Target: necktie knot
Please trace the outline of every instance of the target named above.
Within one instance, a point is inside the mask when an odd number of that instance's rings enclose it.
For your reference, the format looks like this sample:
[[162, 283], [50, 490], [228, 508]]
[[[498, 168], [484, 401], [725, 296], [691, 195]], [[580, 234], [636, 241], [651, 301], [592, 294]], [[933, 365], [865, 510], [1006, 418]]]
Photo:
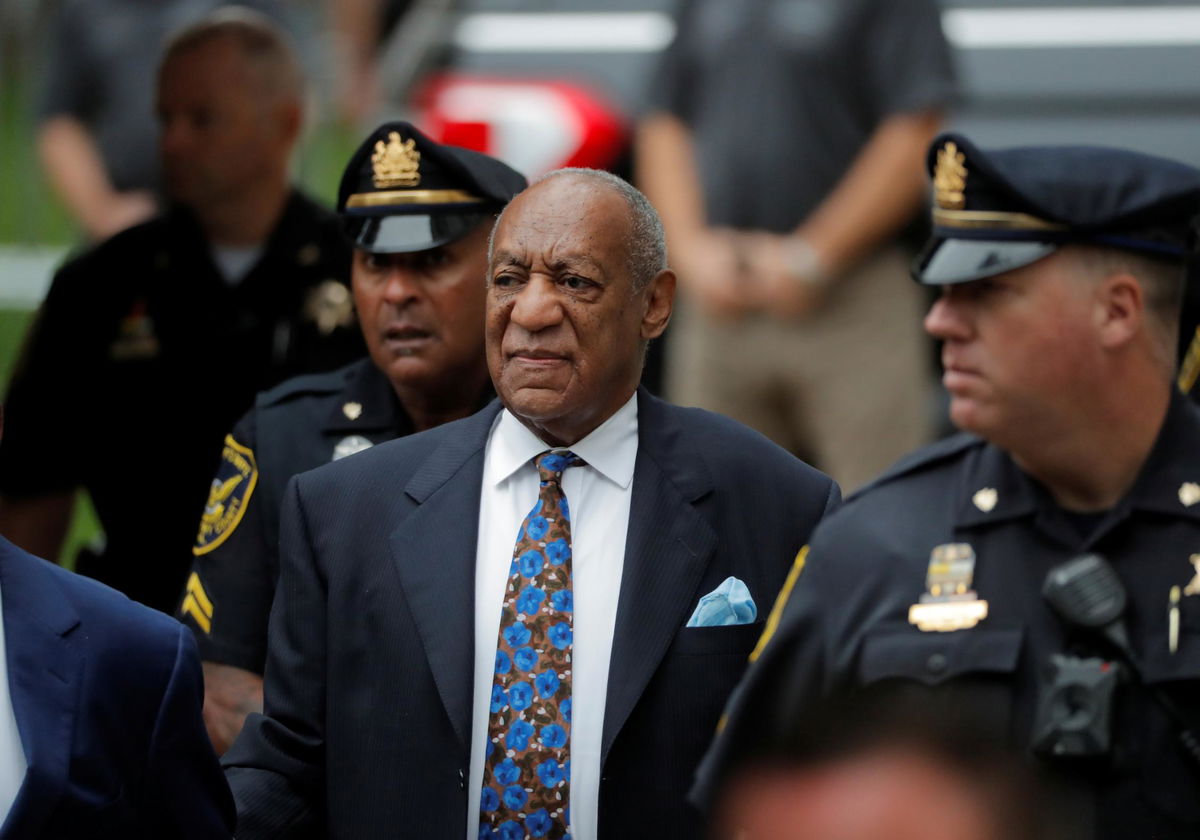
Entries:
[[535, 459], [535, 465], [538, 470], [541, 482], [545, 484], [549, 483], [560, 484], [563, 472], [569, 467], [585, 465], [585, 463], [581, 458], [569, 450], [561, 449], [557, 450], [550, 450], [539, 455]]

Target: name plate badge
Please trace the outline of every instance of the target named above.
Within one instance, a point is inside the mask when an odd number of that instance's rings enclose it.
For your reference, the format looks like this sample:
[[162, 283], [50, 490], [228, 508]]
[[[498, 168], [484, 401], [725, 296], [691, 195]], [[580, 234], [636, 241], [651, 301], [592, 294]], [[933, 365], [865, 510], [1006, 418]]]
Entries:
[[972, 628], [988, 615], [988, 603], [984, 599], [959, 602], [923, 603], [911, 605], [908, 614], [908, 621], [923, 632], [947, 632]]

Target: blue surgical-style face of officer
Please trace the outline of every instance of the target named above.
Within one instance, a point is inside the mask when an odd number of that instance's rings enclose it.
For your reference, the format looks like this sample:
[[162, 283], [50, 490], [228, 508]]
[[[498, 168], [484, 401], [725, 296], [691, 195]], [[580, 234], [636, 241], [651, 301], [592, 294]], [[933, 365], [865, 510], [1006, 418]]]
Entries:
[[675, 282], [673, 273], [663, 270], [642, 289], [635, 290], [626, 255], [631, 224], [625, 199], [614, 190], [583, 176], [562, 175], [540, 182], [517, 196], [505, 211], [495, 231], [488, 286], [486, 332], [488, 363], [495, 389], [507, 408], [547, 443], [567, 446], [581, 439], [620, 408], [638, 386], [646, 342], [661, 335], [670, 316]]
[[950, 417], [956, 426], [1003, 446], [1060, 428], [1057, 418], [1068, 417], [1085, 389], [1095, 386], [1090, 373], [1098, 369], [1098, 356], [1103, 352], [1100, 334], [1105, 313], [1099, 285], [1087, 277], [1071, 249], [1064, 249], [1028, 265], [988, 278], [945, 286], [924, 320], [926, 332], [942, 341], [943, 383], [950, 397]]
[[483, 341], [483, 322], [489, 221], [481, 223], [465, 237], [431, 249], [404, 253], [374, 253], [357, 247], [354, 252], [352, 274], [353, 293], [360, 323], [372, 360], [398, 389], [412, 388], [427, 391], [450, 389], [472, 379], [486, 380], [486, 366]]

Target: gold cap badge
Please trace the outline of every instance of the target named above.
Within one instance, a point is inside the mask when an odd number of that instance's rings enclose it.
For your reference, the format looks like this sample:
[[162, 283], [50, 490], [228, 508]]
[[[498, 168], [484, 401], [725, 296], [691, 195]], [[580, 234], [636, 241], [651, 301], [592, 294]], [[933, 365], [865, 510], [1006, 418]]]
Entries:
[[418, 185], [420, 181], [419, 167], [420, 153], [415, 150], [415, 139], [401, 141], [399, 133], [394, 131], [389, 133], [387, 143], [381, 140], [376, 142], [375, 151], [372, 157], [374, 186], [379, 189], [401, 186], [409, 187]]
[[964, 193], [967, 175], [965, 164], [965, 154], [961, 153], [954, 142], [948, 142], [938, 151], [933, 180], [936, 206], [940, 208], [958, 210], [966, 206]]
[[362, 403], [352, 401], [344, 404], [342, 408], [344, 415], [351, 421], [358, 419], [362, 414], [363, 408]]

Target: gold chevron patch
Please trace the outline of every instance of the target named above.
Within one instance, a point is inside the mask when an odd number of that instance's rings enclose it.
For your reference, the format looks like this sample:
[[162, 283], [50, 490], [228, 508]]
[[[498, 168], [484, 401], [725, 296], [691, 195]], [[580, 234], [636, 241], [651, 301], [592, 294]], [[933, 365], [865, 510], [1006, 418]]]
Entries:
[[192, 572], [187, 581], [185, 592], [185, 597], [180, 608], [181, 613], [192, 618], [204, 633], [209, 634], [211, 630], [211, 622], [213, 614], [213, 604], [204, 589], [196, 572]]

